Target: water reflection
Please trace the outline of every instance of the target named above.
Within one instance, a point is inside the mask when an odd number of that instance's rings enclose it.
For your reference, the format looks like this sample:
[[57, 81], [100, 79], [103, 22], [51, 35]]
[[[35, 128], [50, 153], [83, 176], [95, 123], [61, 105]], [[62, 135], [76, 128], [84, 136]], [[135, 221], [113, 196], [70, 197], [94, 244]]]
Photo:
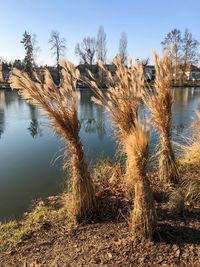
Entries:
[[83, 91], [85, 90], [81, 90], [78, 92], [79, 104], [79, 117], [83, 130], [84, 128], [85, 133], [92, 134], [96, 134], [96, 132], [100, 141], [104, 140], [103, 139], [106, 134], [105, 123], [105, 109], [101, 106], [97, 105], [91, 101], [91, 96], [92, 98], [93, 94], [91, 90]]
[[195, 120], [196, 118], [196, 114], [195, 112], [199, 105], [200, 97], [200, 93], [199, 89], [195, 88], [173, 88], [172, 90], [173, 102], [172, 111], [172, 115], [173, 133], [176, 133], [176, 135], [179, 135], [183, 133], [190, 126], [191, 122]]
[[30, 104], [28, 104], [30, 111], [30, 119], [31, 117], [30, 125], [27, 129], [30, 131], [30, 135], [34, 138], [38, 136], [42, 137], [42, 130], [40, 126], [40, 124], [38, 120], [38, 109], [34, 106]]
[[5, 124], [5, 120], [4, 109], [6, 105], [5, 98], [5, 92], [4, 90], [0, 90], [0, 139], [4, 131]]

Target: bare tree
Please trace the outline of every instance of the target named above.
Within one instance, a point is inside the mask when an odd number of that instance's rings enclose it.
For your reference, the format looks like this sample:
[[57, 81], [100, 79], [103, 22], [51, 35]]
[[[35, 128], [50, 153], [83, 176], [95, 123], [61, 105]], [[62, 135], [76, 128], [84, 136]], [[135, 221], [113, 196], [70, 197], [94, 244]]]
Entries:
[[193, 39], [192, 35], [186, 27], [184, 34], [184, 36], [182, 40], [182, 54], [183, 52], [182, 59], [183, 63], [182, 64], [183, 78], [185, 78], [185, 74], [187, 65], [190, 64], [197, 64], [199, 60], [199, 55], [197, 51], [198, 51], [199, 43], [197, 40]]
[[31, 39], [32, 43], [33, 51], [33, 55], [34, 65], [36, 65], [37, 57], [38, 59], [38, 54], [41, 50], [40, 46], [38, 46], [38, 43], [36, 34], [33, 34]]
[[103, 26], [101, 25], [99, 28], [97, 36], [96, 48], [97, 56], [97, 60], [101, 60], [105, 65], [106, 62], [106, 52], [107, 54], [106, 45], [106, 34], [105, 34]]
[[[166, 49], [171, 58], [174, 69], [174, 78], [177, 79], [182, 79], [182, 81], [185, 77], [186, 68], [188, 64], [197, 64], [199, 60], [199, 56], [198, 51], [199, 42], [195, 39], [192, 36], [192, 35], [186, 27], [183, 38], [179, 29], [175, 29], [168, 33], [164, 41], [160, 43], [163, 45], [164, 49]], [[173, 52], [174, 52], [174, 56], [170, 51], [170, 47], [173, 42], [174, 49]]]
[[61, 37], [59, 32], [54, 30], [52, 30], [50, 35], [49, 44], [51, 44], [51, 49], [54, 56], [56, 56], [56, 62], [58, 68], [59, 63], [58, 63], [61, 56], [63, 56], [66, 49], [66, 39]]
[[147, 67], [149, 63], [150, 59], [148, 56], [147, 58], [141, 59], [137, 58], [136, 61], [143, 67], [143, 71], [145, 76], [145, 79], [149, 80], [147, 79], [152, 79], [152, 78], [149, 72], [148, 73], [148, 69]]
[[75, 48], [75, 55], [80, 57], [80, 62], [81, 63], [92, 66], [91, 65], [95, 62], [94, 61], [96, 49], [96, 42], [95, 38], [91, 37], [85, 37], [81, 43], [80, 45], [78, 42]]
[[121, 57], [123, 65], [124, 64], [127, 62], [127, 45], [128, 41], [127, 40], [127, 36], [125, 32], [122, 32], [121, 37], [119, 43], [119, 54]]
[[[163, 42], [161, 42], [162, 45], [165, 50], [167, 50], [167, 52], [171, 60], [174, 67], [174, 77], [176, 81], [177, 79], [178, 73], [178, 69], [181, 63], [182, 59], [181, 60], [182, 54], [181, 50], [182, 46], [181, 30], [175, 28], [170, 32], [168, 33]], [[172, 54], [171, 51], [170, 47], [173, 42], [174, 50]]]
[[147, 65], [148, 65], [150, 60], [148, 56], [147, 58], [141, 59], [137, 58], [136, 61], [141, 65], [142, 65], [144, 70], [145, 70]]

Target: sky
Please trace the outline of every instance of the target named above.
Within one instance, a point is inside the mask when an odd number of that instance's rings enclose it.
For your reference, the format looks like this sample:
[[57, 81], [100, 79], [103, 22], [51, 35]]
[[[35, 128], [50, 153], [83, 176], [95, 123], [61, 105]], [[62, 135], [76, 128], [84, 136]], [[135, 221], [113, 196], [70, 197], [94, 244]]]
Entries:
[[142, 59], [147, 57], [152, 58], [152, 49], [161, 54], [162, 50], [161, 42], [169, 31], [177, 28], [184, 32], [185, 28], [188, 28], [194, 38], [200, 41], [200, 21], [199, 17], [200, 7], [200, 0], [98, 0], [0, 0], [1, 19], [0, 32], [0, 58], [8, 60], [23, 59], [25, 54], [24, 45], [20, 43], [23, 34], [25, 30], [32, 34], [36, 34], [40, 51], [36, 62], [40, 65], [53, 65], [56, 61], [51, 53], [48, 41], [52, 30], [56, 30], [60, 32], [61, 37], [66, 38], [66, 43], [67, 49], [64, 57], [75, 64], [79, 64], [79, 58], [75, 57], [74, 50], [77, 42], [81, 42], [85, 36], [96, 37], [100, 25], [103, 25], [105, 31], [107, 36], [107, 61], [111, 62], [113, 57], [118, 53], [119, 41], [122, 32], [126, 32], [128, 41], [128, 56], [134, 60], [138, 58]]

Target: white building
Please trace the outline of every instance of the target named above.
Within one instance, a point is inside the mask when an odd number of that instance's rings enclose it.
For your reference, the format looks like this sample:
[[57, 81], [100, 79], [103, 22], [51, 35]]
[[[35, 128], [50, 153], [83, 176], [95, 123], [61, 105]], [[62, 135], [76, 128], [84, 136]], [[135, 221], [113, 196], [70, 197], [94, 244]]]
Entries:
[[147, 81], [150, 80], [154, 80], [155, 78], [155, 67], [152, 65], [147, 65], [145, 66], [144, 67], [145, 77]]
[[197, 67], [191, 64], [188, 64], [186, 68], [186, 72], [185, 72], [187, 80], [200, 80], [200, 69]]

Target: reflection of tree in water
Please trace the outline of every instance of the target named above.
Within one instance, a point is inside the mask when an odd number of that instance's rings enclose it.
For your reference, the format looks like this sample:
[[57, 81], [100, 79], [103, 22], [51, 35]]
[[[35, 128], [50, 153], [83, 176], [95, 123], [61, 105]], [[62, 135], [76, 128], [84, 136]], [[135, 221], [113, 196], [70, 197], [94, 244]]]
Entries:
[[99, 105], [94, 105], [96, 106], [97, 122], [97, 130], [98, 136], [100, 140], [103, 140], [105, 133], [106, 135], [105, 124], [105, 118], [104, 107]]
[[2, 90], [0, 92], [0, 139], [2, 134], [3, 134], [5, 125], [5, 120], [4, 109], [6, 106], [5, 92], [6, 91]]
[[172, 109], [173, 115], [172, 119], [173, 127], [173, 132], [177, 135], [181, 135], [185, 129], [186, 129], [191, 125], [187, 122], [191, 122], [191, 120], [194, 114], [194, 110], [189, 108], [190, 106], [193, 107], [193, 105], [196, 105], [195, 102], [198, 97], [199, 97], [200, 93], [198, 90], [194, 90], [193, 88], [174, 88], [170, 91], [172, 92], [173, 100], [173, 104]]
[[38, 122], [38, 120], [32, 119], [31, 123], [30, 121], [30, 126], [31, 127], [27, 128], [30, 132], [31, 136], [34, 138], [38, 136], [38, 135], [41, 136], [42, 136], [42, 132]]
[[4, 131], [5, 121], [4, 114], [4, 110], [1, 110], [0, 108], [0, 139]]
[[42, 136], [42, 131], [40, 127], [40, 125], [37, 118], [38, 116], [38, 111], [36, 107], [30, 104], [28, 104], [30, 111], [30, 116], [31, 118], [30, 125], [27, 129], [30, 131], [30, 135], [34, 138], [38, 136]]
[[93, 133], [93, 134], [97, 133], [99, 138], [99, 140], [103, 140], [104, 136], [106, 133], [105, 127], [105, 123], [102, 123], [102, 121], [95, 120], [94, 118], [90, 119], [81, 119], [81, 123], [83, 128], [85, 131], [85, 132], [90, 134]]
[[101, 106], [94, 104], [91, 100], [91, 96], [93, 95], [91, 91], [80, 91], [79, 94], [79, 115], [81, 123], [82, 126], [86, 133], [93, 134], [97, 133], [100, 140], [103, 140], [105, 133], [106, 135], [105, 125], [105, 121], [104, 108]]

